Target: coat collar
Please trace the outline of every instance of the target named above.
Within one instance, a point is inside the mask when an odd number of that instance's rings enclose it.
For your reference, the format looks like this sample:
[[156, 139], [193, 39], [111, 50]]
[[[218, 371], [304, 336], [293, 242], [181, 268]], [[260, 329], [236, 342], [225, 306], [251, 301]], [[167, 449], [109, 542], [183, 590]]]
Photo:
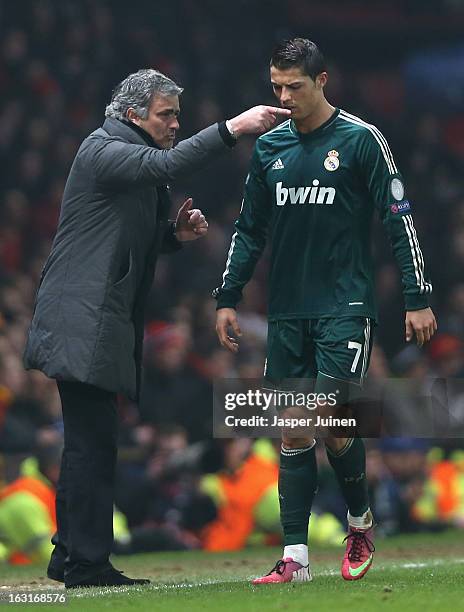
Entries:
[[150, 135], [141, 128], [132, 123], [113, 118], [107, 117], [102, 127], [108, 134], [120, 137], [126, 141], [135, 144], [141, 144], [159, 148]]

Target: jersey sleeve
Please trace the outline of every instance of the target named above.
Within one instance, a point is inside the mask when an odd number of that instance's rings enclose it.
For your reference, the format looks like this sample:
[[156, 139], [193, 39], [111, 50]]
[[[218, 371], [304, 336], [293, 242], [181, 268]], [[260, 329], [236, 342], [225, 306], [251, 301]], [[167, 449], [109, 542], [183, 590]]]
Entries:
[[432, 286], [426, 275], [423, 256], [414, 225], [410, 203], [406, 196], [403, 179], [397, 167], [389, 146], [383, 134], [372, 125], [364, 131], [361, 141], [360, 150], [361, 171], [366, 182], [369, 193], [379, 213], [390, 240], [394, 255], [401, 271], [403, 292], [406, 310], [419, 310], [429, 306], [429, 297], [432, 291]]
[[242, 296], [242, 290], [251, 277], [257, 262], [265, 247], [271, 210], [270, 197], [263, 173], [257, 146], [255, 146], [248, 175], [245, 183], [244, 196], [239, 217], [235, 223], [235, 228], [228, 254], [222, 285], [213, 291], [213, 295], [217, 300], [217, 309], [226, 307], [235, 308]]

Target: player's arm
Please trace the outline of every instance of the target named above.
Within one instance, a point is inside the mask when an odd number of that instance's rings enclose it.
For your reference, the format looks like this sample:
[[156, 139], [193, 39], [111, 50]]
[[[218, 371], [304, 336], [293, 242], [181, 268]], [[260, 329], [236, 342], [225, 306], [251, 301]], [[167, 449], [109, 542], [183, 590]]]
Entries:
[[254, 271], [256, 264], [264, 249], [271, 212], [270, 197], [263, 173], [256, 145], [253, 155], [248, 176], [246, 180], [243, 201], [239, 217], [235, 224], [235, 228], [228, 254], [222, 285], [212, 292], [217, 301], [217, 314], [216, 329], [220, 343], [233, 352], [238, 351], [238, 344], [236, 338], [228, 335], [231, 327], [236, 337], [241, 335], [236, 314], [236, 307], [242, 296], [243, 288], [250, 279]]
[[360, 148], [361, 167], [371, 196], [379, 213], [390, 240], [394, 255], [401, 271], [406, 314], [405, 324], [406, 328], [406, 340], [411, 341], [414, 332], [420, 346], [431, 338], [437, 328], [435, 317], [428, 303], [433, 288], [426, 274], [423, 256], [414, 225], [410, 204], [406, 196], [403, 179], [397, 167], [389, 146], [385, 138], [373, 125], [370, 130], [365, 130]]

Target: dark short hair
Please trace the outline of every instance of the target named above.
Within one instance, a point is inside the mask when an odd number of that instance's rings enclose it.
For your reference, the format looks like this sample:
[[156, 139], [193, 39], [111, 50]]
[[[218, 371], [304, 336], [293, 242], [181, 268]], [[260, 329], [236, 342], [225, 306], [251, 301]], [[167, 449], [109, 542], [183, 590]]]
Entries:
[[283, 70], [295, 67], [301, 68], [302, 72], [310, 76], [313, 81], [317, 75], [326, 70], [325, 58], [316, 44], [308, 39], [300, 38], [294, 38], [289, 40], [285, 40], [277, 45], [274, 50], [271, 57], [270, 65], [278, 69]]

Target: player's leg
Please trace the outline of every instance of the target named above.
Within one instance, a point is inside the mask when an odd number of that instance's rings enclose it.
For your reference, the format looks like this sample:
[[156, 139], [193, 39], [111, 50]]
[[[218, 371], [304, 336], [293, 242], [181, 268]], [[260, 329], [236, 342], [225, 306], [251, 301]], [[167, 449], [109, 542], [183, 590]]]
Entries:
[[[317, 468], [315, 452], [315, 442], [311, 432], [298, 432], [295, 437], [290, 430], [283, 430], [279, 474], [279, 494], [281, 522], [284, 536], [284, 549], [282, 557], [268, 574], [252, 581], [256, 584], [311, 580], [308, 556], [308, 526], [312, 503], [317, 486]], [[311, 378], [315, 376], [314, 364], [308, 356], [308, 321], [281, 321], [269, 324], [266, 379], [273, 388], [285, 388], [285, 379]], [[296, 407], [280, 410], [280, 416], [300, 418], [307, 416], [307, 410]]]
[[362, 578], [369, 569], [373, 561], [374, 545], [374, 532], [373, 517], [370, 508], [367, 488], [365, 448], [362, 438], [356, 437], [346, 439], [344, 447], [336, 452], [329, 437], [326, 441], [326, 449], [329, 462], [334, 470], [348, 508], [348, 533], [346, 537], [346, 547], [342, 565], [342, 577], [347, 580], [356, 580]]
[[[334, 470], [348, 509], [348, 534], [346, 538], [347, 545], [342, 566], [342, 576], [349, 581], [362, 578], [371, 566], [374, 551], [373, 538], [373, 519], [369, 504], [366, 470], [366, 459], [364, 442], [351, 431], [345, 434], [339, 430], [325, 438], [328, 460]], [[369, 319], [357, 318], [342, 318], [336, 319], [319, 320], [317, 327], [316, 357], [319, 371], [316, 384], [316, 392], [325, 394], [334, 393], [340, 398], [342, 403], [353, 385], [361, 386], [367, 370], [372, 346], [372, 323]]]

